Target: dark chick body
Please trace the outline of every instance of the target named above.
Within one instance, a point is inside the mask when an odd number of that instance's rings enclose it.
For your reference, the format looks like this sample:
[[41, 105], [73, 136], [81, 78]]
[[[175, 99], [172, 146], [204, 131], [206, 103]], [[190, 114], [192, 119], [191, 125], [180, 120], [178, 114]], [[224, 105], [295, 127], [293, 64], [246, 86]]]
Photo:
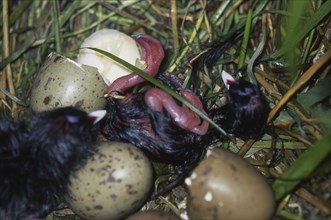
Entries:
[[23, 219], [29, 219], [44, 216], [54, 208], [61, 196], [67, 194], [67, 187], [69, 183], [69, 176], [73, 174], [79, 167], [83, 165], [88, 156], [93, 152], [95, 137], [92, 131], [92, 127], [95, 117], [84, 112], [70, 107], [42, 113], [33, 117], [30, 123], [20, 122], [14, 123], [4, 119], [0, 119], [0, 180], [0, 219], [8, 220]]
[[109, 99], [108, 107], [110, 116], [107, 121], [108, 127], [107, 134], [107, 138], [113, 140], [119, 140], [131, 143], [136, 146], [149, 156], [153, 161], [163, 162], [177, 165], [178, 164], [183, 165], [186, 163], [191, 163], [198, 160], [203, 150], [201, 146], [202, 136], [196, 134], [181, 128], [176, 124], [166, 111], [158, 112], [152, 110], [146, 106], [144, 99], [144, 93], [140, 93], [136, 94], [126, 94], [123, 99], [117, 99], [113, 98]]
[[270, 110], [269, 105], [261, 91], [259, 90], [258, 86], [244, 80], [237, 80], [227, 73], [223, 71], [222, 76], [224, 82], [227, 88], [227, 101], [225, 105], [219, 108], [211, 110], [209, 113], [210, 117], [228, 133], [233, 135], [233, 136], [244, 140], [251, 139], [258, 139], [263, 135], [267, 120]]

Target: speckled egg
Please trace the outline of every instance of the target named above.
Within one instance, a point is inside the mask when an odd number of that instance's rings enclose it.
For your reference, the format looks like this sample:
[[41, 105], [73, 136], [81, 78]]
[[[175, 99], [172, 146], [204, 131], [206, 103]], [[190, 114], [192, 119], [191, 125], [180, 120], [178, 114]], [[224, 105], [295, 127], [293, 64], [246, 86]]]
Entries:
[[230, 152], [217, 148], [207, 152], [208, 156], [195, 168], [190, 177], [184, 180], [189, 190], [189, 195], [187, 201], [187, 211], [190, 220], [197, 219], [216, 219], [220, 220], [225, 219], [271, 219], [275, 209], [275, 202], [272, 190], [270, 186], [265, 179], [255, 168], [238, 156]]
[[89, 112], [95, 110], [104, 108], [106, 104], [106, 100], [103, 96], [107, 86], [106, 85], [95, 67], [86, 66], [86, 65], [79, 64], [63, 56], [51, 53], [48, 58], [42, 66], [35, 79], [31, 92], [30, 107], [35, 111], [42, 111], [65, 106], [73, 106]]
[[180, 220], [180, 218], [179, 217], [174, 215], [174, 214], [169, 213], [159, 210], [150, 210], [146, 211], [141, 211], [134, 214], [127, 218], [126, 220]]
[[150, 194], [153, 184], [153, 173], [151, 165], [146, 156], [138, 149], [134, 145], [118, 142], [108, 142], [101, 142], [97, 149], [96, 153], [88, 160], [86, 165], [71, 178], [71, 185], [69, 189], [69, 195], [66, 199], [71, 209], [78, 215], [85, 219], [119, 219], [124, 218], [140, 208], [144, 203]]

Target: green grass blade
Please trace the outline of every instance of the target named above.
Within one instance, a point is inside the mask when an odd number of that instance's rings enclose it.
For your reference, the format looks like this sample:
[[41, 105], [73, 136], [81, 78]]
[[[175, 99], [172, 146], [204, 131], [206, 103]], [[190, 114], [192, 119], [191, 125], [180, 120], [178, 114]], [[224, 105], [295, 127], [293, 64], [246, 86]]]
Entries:
[[21, 56], [27, 51], [32, 47], [35, 41], [35, 39], [31, 39], [31, 40], [24, 45], [23, 45], [14, 52], [11, 53], [10, 56], [6, 57], [5, 59], [1, 60], [0, 65], [0, 77], [2, 73], [2, 69], [6, 67], [5, 66], [13, 62]]
[[252, 17], [253, 13], [252, 9], [249, 9], [247, 17], [243, 40], [240, 52], [238, 67], [241, 71], [245, 63], [246, 54], [249, 40], [251, 29], [252, 21]]
[[304, 152], [278, 179], [274, 181], [272, 185], [275, 195], [276, 201], [282, 198], [292, 190], [302, 181], [310, 177], [310, 175], [317, 167], [331, 152], [331, 134], [330, 132], [310, 147], [310, 149]]
[[[331, 0], [327, 0], [316, 12], [311, 18], [307, 19], [307, 23], [303, 24], [305, 25], [300, 25], [299, 33], [295, 35], [292, 40], [291, 45], [295, 45], [300, 41], [316, 27], [331, 11], [330, 7], [331, 3]], [[293, 50], [293, 47], [289, 46], [289, 44], [284, 44], [280, 49], [276, 51], [270, 56], [272, 59], [276, 59], [283, 55], [289, 51]]]
[[13, 101], [22, 106], [27, 107], [27, 104], [15, 96], [11, 94], [11, 93], [4, 89], [0, 87], [0, 92], [4, 93], [5, 95]]
[[184, 48], [179, 56], [176, 60], [174, 64], [167, 70], [172, 73], [179, 64], [184, 57], [188, 52], [190, 48], [189, 47], [192, 43], [196, 37], [202, 23], [204, 17], [202, 13], [201, 14], [199, 18], [196, 23], [195, 27], [192, 32], [192, 33], [188, 42], [188, 45]]
[[61, 46], [60, 31], [60, 24], [58, 14], [57, 5], [57, 1], [53, 0], [52, 2], [51, 0], [51, 5], [53, 21], [53, 31], [55, 34], [56, 52], [59, 54], [63, 53], [62, 52]]

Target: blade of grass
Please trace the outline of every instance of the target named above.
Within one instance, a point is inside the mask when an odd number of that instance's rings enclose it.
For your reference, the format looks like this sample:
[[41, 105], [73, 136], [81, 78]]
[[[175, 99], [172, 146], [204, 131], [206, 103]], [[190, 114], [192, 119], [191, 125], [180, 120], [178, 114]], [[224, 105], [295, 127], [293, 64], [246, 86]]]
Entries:
[[288, 17], [288, 24], [289, 25], [285, 26], [286, 31], [286, 35], [284, 41], [285, 46], [292, 48], [285, 53], [285, 59], [289, 66], [289, 72], [291, 77], [291, 81], [290, 86], [292, 86], [296, 81], [300, 75], [301, 71], [297, 68], [297, 64], [299, 61], [298, 57], [299, 57], [297, 52], [295, 51], [301, 51], [299, 48], [299, 42], [297, 42], [293, 43], [293, 38], [294, 40], [296, 34], [299, 30], [301, 27], [301, 23], [306, 20], [301, 18], [301, 17], [305, 15], [305, 13], [309, 8], [309, 1], [293, 1], [289, 2], [289, 8], [288, 10], [291, 16]]
[[58, 13], [57, 6], [58, 1], [57, 0], [53, 0], [52, 2], [51, 0], [51, 5], [53, 21], [53, 32], [55, 35], [55, 41], [56, 49], [56, 53], [61, 54], [62, 54], [61, 44], [60, 33], [60, 25]]
[[[9, 32], [5, 30], [8, 30], [8, 26], [5, 25], [9, 23], [7, 22], [6, 21], [6, 17], [8, 10], [8, 1], [2, 1], [2, 6], [3, 4], [2, 11], [2, 19], [4, 23], [3, 27], [2, 25], [2, 30], [5, 34], [2, 44], [4, 48], [3, 51], [4, 54], [5, 52], [6, 44], [8, 45], [8, 42], [6, 43], [6, 37], [8, 40], [8, 34], [6, 36], [6, 31], [7, 33]], [[6, 71], [1, 71], [0, 74], [0, 87], [6, 88], [7, 74], [4, 72]], [[0, 100], [3, 99], [5, 99], [5, 95], [0, 93]], [[1, 102], [0, 105], [1, 106], [2, 106]]]
[[323, 138], [316, 142], [311, 146], [309, 150], [305, 151], [278, 179], [273, 182], [272, 187], [275, 193], [276, 200], [280, 200], [282, 198], [297, 186], [300, 182], [308, 177], [317, 167], [331, 152], [330, 142], [331, 138], [331, 133], [329, 133], [323, 137]]
[[266, 43], [267, 35], [265, 20], [263, 17], [262, 22], [262, 38], [258, 46], [248, 63], [247, 70], [247, 75], [250, 81], [251, 82], [257, 85], [257, 81], [254, 74], [253, 70], [254, 64], [256, 60], [262, 53]]
[[238, 69], [240, 70], [240, 74], [241, 76], [242, 69], [244, 65], [245, 61], [248, 44], [249, 39], [251, 30], [252, 19], [253, 11], [252, 9], [249, 9], [247, 16], [247, 18], [244, 32], [244, 36], [240, 51], [239, 61], [238, 64]]
[[[230, 0], [226, 0], [224, 1], [220, 4], [220, 5], [215, 11], [212, 16], [211, 15], [210, 22], [211, 24], [215, 24], [221, 17], [222, 19], [222, 16], [225, 11], [231, 2]], [[207, 37], [207, 31], [203, 30], [202, 30], [199, 35], [199, 39], [203, 39], [206, 35]]]
[[292, 87], [285, 93], [283, 97], [274, 107], [271, 111], [268, 118], [268, 123], [270, 123], [280, 110], [298, 91], [300, 89], [316, 74], [317, 74], [319, 69], [331, 60], [331, 50], [329, 50], [312, 66], [308, 69]]
[[[4, 0], [2, 1], [3, 5], [3, 11], [2, 9], [3, 15], [2, 13], [3, 19], [3, 43], [2, 41], [3, 47], [3, 53], [4, 57], [8, 57], [10, 53], [9, 43], [10, 45], [9, 36], [9, 25], [8, 14], [9, 10], [8, 6], [8, 0]], [[1, 82], [2, 86], [6, 89], [6, 80], [8, 85], [11, 96], [15, 96], [15, 89], [14, 85], [12, 69], [10, 64], [9, 63], [6, 67], [6, 77], [2, 77], [3, 82]], [[17, 112], [17, 105], [15, 101], [12, 104], [11, 108], [12, 112], [11, 113], [14, 119], [16, 119], [18, 115]]]
[[[255, 8], [254, 9], [252, 17], [253, 17], [252, 21], [253, 27], [257, 21], [258, 21], [259, 17], [263, 11], [262, 11], [266, 6], [268, 4], [269, 0], [259, 0], [261, 1], [256, 1], [256, 5], [251, 8]], [[246, 23], [246, 17], [240, 19], [231, 29], [226, 35], [226, 36], [230, 36], [234, 33], [238, 32], [238, 31], [242, 30]]]
[[123, 10], [119, 10], [118, 8], [114, 6], [110, 3], [106, 2], [102, 2], [99, 4], [101, 4], [105, 7], [113, 11], [122, 16], [133, 20], [135, 24], [138, 24], [146, 28], [147, 29], [152, 31], [152, 32], [157, 34], [163, 37], [167, 37], [167, 35], [163, 32], [155, 28], [149, 24], [147, 24], [144, 22], [140, 20], [135, 16], [132, 15], [128, 13]]
[[[303, 25], [300, 25], [300, 29], [298, 33], [293, 38], [291, 42], [291, 45], [295, 45], [300, 41], [308, 34], [309, 34], [311, 30], [315, 28], [329, 13], [330, 15], [330, 10], [331, 0], [327, 0], [316, 12], [311, 18], [306, 21], [308, 22]], [[288, 43], [283, 45], [280, 49], [275, 51], [270, 57], [270, 58], [275, 59], [280, 58], [278, 57], [282, 56], [289, 51], [293, 49], [293, 47], [290, 47]]]
[[188, 107], [194, 112], [213, 126], [224, 135], [228, 137], [230, 139], [225, 131], [220, 127], [211, 119], [203, 112], [201, 111], [189, 102], [184, 98], [178, 94], [169, 87], [165, 85], [161, 82], [152, 77], [147, 73], [143, 71], [135, 66], [116, 56], [111, 53], [102, 50], [97, 48], [87, 47], [85, 48], [93, 50], [107, 57], [124, 66], [130, 70], [154, 85], [168, 93], [176, 99]]
[[179, 45], [178, 35], [177, 16], [177, 9], [176, 0], [171, 0], [171, 8], [170, 12], [171, 16], [171, 25], [173, 36], [173, 44], [175, 51], [178, 47]]
[[188, 42], [188, 44], [182, 51], [182, 52], [176, 60], [174, 64], [168, 69], [169, 72], [173, 72], [174, 70], [184, 57], [187, 53], [189, 50], [189, 46], [193, 41], [196, 37], [202, 23], [204, 16], [204, 15], [205, 14], [201, 13], [193, 31]]
[[0, 92], [4, 93], [4, 94], [14, 102], [22, 106], [27, 107], [27, 104], [15, 96], [10, 93], [10, 92], [6, 90], [1, 87], [0, 88]]
[[284, 217], [284, 219], [299, 220], [305, 220], [300, 216], [299, 216], [296, 214], [292, 214], [291, 212], [283, 210], [281, 210], [279, 214], [280, 216]]
[[[88, 1], [84, 0], [73, 0], [67, 7], [62, 10], [66, 12], [59, 15], [58, 22], [59, 20], [59, 28], [62, 28], [74, 15], [76, 11], [85, 6]], [[51, 29], [46, 28], [45, 33], [44, 31], [45, 36], [44, 36], [46, 40], [44, 42], [41, 46], [40, 48], [39, 57], [37, 57], [38, 62], [40, 62], [47, 53], [48, 55], [49, 44], [54, 41], [55, 34], [53, 29], [49, 27]]]
[[[12, 26], [15, 22], [18, 17], [21, 16], [21, 15], [30, 5], [32, 1], [33, 0], [25, 0], [20, 2], [19, 6], [14, 7], [13, 11], [12, 9], [11, 12], [11, 13], [9, 17], [9, 26]], [[3, 24], [1, 24], [0, 23], [1, 29]], [[0, 38], [2, 34], [3, 33], [0, 33]]]
[[[35, 42], [35, 37], [32, 37], [27, 41], [25, 45], [23, 45], [18, 49], [14, 52], [13, 52], [7, 57], [1, 61], [0, 66], [0, 71], [7, 65], [13, 62], [23, 55], [27, 50], [31, 48]], [[2, 72], [1, 72], [0, 73], [0, 77], [2, 74]]]

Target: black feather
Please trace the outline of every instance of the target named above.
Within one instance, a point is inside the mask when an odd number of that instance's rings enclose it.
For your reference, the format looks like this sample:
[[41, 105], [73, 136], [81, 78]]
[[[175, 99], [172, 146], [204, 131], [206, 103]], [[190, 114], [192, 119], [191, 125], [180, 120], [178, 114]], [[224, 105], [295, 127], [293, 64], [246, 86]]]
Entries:
[[88, 156], [92, 153], [94, 148], [95, 136], [92, 131], [93, 120], [84, 112], [70, 107], [44, 112], [33, 117], [29, 123], [25, 122], [11, 122], [5, 119], [0, 120], [0, 186], [0, 219], [8, 220], [23, 219], [27, 219], [44, 216], [48, 213], [56, 206], [63, 195], [67, 193], [67, 189], [69, 182], [69, 176], [73, 174], [79, 167], [83, 165]]
[[220, 57], [224, 55], [227, 50], [244, 35], [241, 33], [236, 33], [234, 32], [229, 36], [219, 40], [214, 41], [205, 45], [203, 45], [203, 51], [194, 57], [191, 61], [191, 65], [192, 69], [191, 72], [190, 84], [194, 87], [192, 88], [196, 88], [198, 80], [197, 81], [198, 71], [204, 70], [204, 67], [208, 68], [208, 69], [215, 65], [215, 64]]
[[264, 96], [257, 86], [249, 82], [240, 79], [238, 83], [231, 84], [227, 96], [227, 103], [223, 106], [217, 109], [210, 110], [210, 117], [212, 117], [216, 123], [220, 125], [224, 130], [238, 138], [245, 140], [250, 139], [258, 139], [264, 134], [264, 130], [270, 109], [268, 104]]

